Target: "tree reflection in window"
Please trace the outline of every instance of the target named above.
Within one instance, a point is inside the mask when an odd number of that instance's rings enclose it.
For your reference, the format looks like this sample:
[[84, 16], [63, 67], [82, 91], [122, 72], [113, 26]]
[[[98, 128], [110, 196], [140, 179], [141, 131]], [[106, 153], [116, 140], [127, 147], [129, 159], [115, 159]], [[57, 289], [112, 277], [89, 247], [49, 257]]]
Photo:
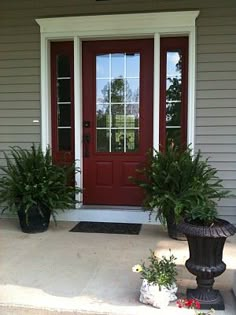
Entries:
[[139, 128], [139, 79], [137, 79], [138, 83], [136, 88], [135, 82], [133, 88], [130, 88], [129, 80], [122, 77], [118, 77], [109, 81], [104, 86], [101, 91], [103, 104], [97, 103], [97, 128], [106, 128], [106, 132], [97, 132], [97, 136], [101, 137], [97, 141], [97, 151], [101, 152], [107, 150], [107, 144], [111, 140], [110, 152], [130, 152], [138, 150]]
[[182, 101], [181, 103], [182, 97], [182, 55], [180, 51], [172, 51], [167, 53], [167, 69], [166, 92], [166, 139], [167, 143], [174, 143], [179, 146], [181, 143], [181, 113]]
[[168, 90], [167, 88], [166, 97], [166, 122], [167, 126], [179, 126], [180, 124], [180, 112], [181, 110], [180, 105], [181, 99], [181, 83], [179, 79], [175, 78], [171, 79], [172, 78], [168, 78], [168, 80], [170, 84]]

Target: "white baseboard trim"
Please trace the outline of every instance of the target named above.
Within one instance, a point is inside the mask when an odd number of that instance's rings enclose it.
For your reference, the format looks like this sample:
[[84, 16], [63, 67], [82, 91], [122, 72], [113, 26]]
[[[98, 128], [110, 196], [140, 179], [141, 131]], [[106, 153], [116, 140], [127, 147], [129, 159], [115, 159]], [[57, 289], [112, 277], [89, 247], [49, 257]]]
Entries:
[[149, 212], [145, 212], [142, 208], [132, 208], [114, 207], [116, 208], [106, 207], [99, 208], [97, 207], [86, 207], [81, 207], [80, 209], [76, 209], [68, 210], [64, 212], [58, 213], [57, 220], [60, 221], [83, 221], [106, 222], [129, 223], [154, 224], [161, 224], [155, 220], [155, 213], [149, 218]]

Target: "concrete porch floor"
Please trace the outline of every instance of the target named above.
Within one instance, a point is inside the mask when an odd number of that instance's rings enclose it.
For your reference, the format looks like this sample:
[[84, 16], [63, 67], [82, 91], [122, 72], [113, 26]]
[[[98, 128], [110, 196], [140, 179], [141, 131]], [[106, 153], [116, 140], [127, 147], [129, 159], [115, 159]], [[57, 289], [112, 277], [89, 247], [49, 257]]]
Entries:
[[[178, 270], [177, 280], [180, 292], [185, 292], [185, 287], [195, 287], [195, 278], [184, 268], [184, 263], [188, 256], [187, 242], [170, 240], [161, 226], [151, 225], [143, 225], [140, 235], [133, 236], [127, 235], [80, 233], [67, 232], [75, 225], [75, 222], [59, 222], [57, 228], [52, 224], [47, 232], [36, 234], [25, 234], [20, 231], [17, 220], [1, 219], [0, 227], [0, 315], [50, 315], [59, 314], [64, 315], [79, 314], [146, 315], [194, 314], [192, 310], [179, 309], [175, 306], [175, 302], [164, 310], [161, 310], [139, 303], [138, 299], [141, 280], [137, 274], [132, 273], [131, 269], [134, 264], [139, 263], [149, 255], [149, 249], [159, 249], [160, 256], [169, 253], [169, 247], [177, 258]], [[235, 299], [232, 293], [233, 278], [236, 267], [236, 236], [227, 239], [224, 252], [224, 262], [228, 265], [225, 273], [216, 279], [215, 287], [221, 290], [225, 300], [226, 311], [216, 311], [216, 315], [236, 315]]]

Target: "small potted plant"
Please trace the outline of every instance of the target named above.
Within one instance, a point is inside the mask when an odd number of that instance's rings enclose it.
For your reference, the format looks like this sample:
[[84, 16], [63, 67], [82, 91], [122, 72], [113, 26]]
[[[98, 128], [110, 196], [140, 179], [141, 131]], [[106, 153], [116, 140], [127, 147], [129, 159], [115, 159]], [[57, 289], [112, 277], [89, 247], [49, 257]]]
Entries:
[[53, 164], [51, 153], [49, 147], [44, 154], [40, 146], [33, 145], [31, 149], [27, 150], [17, 147], [12, 147], [9, 155], [5, 154], [6, 162], [6, 166], [1, 167], [3, 174], [0, 178], [0, 201], [5, 207], [3, 211], [7, 209], [12, 212], [18, 214], [21, 228], [23, 232], [30, 233], [42, 232], [47, 230], [51, 215], [55, 221], [57, 210], [63, 210], [72, 206], [75, 202], [75, 194], [79, 193], [80, 189], [75, 185], [71, 184], [75, 175], [76, 169], [74, 165], [64, 167]]
[[176, 259], [172, 253], [169, 257], [163, 256], [160, 260], [155, 253], [153, 250], [148, 258], [149, 264], [147, 265], [144, 263], [133, 266], [132, 271], [140, 274], [143, 280], [140, 291], [140, 302], [153, 305], [155, 307], [161, 308], [167, 306], [169, 302], [177, 299], [175, 293], [177, 292], [176, 279], [177, 272], [176, 267], [175, 261]]

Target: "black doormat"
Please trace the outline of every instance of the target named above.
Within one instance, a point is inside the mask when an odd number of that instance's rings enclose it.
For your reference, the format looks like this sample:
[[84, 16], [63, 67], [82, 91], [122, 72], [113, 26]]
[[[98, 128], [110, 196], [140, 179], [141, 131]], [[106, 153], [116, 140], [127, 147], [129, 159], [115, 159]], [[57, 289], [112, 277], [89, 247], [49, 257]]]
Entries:
[[141, 229], [141, 224], [120, 223], [97, 222], [90, 222], [84, 221], [86, 222], [79, 222], [75, 227], [70, 230], [70, 232], [77, 232], [96, 233], [100, 233], [119, 234], [125, 234], [138, 235]]

